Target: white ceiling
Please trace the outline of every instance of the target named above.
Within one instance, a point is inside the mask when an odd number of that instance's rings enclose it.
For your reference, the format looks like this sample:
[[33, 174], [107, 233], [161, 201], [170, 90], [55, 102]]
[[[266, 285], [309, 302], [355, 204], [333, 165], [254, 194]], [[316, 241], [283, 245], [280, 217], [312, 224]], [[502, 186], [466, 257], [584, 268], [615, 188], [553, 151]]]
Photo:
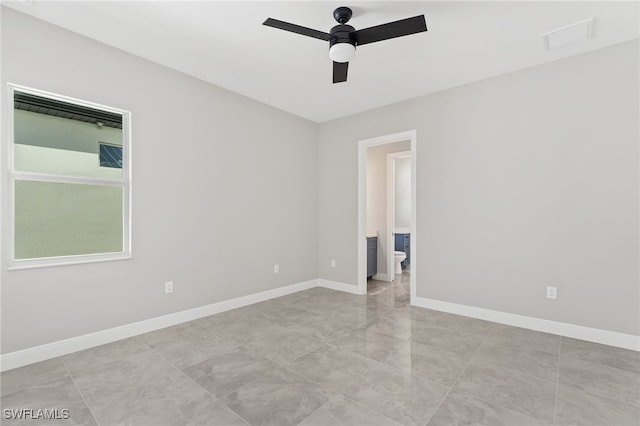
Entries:
[[[620, 2], [604, 1], [491, 2], [481, 1], [401, 2], [397, 1], [337, 2], [290, 1], [286, 2], [202, 1], [149, 1], [65, 2], [35, 0], [31, 1], [2, 1], [7, 6], [116, 47], [316, 122], [321, 122], [581, 53], [639, 37], [639, 3], [635, 1]], [[332, 64], [328, 56], [328, 43], [315, 39], [263, 26], [261, 22], [270, 17], [328, 32], [334, 24], [332, 10], [339, 6], [350, 6], [355, 14], [349, 24], [359, 29], [425, 13], [428, 32], [362, 46], [350, 64], [348, 82], [339, 84], [331, 84]], [[595, 16], [592, 39], [551, 51], [544, 50], [540, 34]]]

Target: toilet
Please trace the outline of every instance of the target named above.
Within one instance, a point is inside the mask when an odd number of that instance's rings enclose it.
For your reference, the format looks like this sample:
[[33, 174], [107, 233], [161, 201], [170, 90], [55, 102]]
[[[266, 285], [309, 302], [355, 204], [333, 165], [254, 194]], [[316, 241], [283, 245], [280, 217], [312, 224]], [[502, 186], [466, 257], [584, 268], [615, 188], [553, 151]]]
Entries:
[[402, 267], [401, 262], [403, 262], [406, 258], [406, 253], [401, 251], [395, 251], [394, 253], [395, 267], [395, 274], [402, 274]]

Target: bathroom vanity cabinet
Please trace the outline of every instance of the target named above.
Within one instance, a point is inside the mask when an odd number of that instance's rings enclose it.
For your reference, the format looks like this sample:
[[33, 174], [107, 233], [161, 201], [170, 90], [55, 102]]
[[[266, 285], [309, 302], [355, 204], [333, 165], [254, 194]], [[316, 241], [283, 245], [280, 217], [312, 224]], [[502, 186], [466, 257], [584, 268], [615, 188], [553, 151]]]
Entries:
[[367, 278], [371, 277], [377, 273], [377, 237], [367, 237]]
[[406, 255], [406, 259], [401, 263], [403, 270], [410, 262], [410, 233], [395, 233], [395, 251], [403, 251]]

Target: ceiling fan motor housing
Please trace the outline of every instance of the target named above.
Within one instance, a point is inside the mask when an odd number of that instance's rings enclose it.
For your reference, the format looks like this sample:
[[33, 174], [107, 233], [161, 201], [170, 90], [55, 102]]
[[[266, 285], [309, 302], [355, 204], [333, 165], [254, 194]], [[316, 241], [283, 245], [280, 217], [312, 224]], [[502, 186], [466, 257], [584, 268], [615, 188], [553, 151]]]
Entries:
[[352, 34], [355, 30], [355, 28], [349, 25], [340, 24], [333, 27], [330, 31], [330, 47], [338, 43], [348, 43], [354, 46], [356, 45], [355, 39]]

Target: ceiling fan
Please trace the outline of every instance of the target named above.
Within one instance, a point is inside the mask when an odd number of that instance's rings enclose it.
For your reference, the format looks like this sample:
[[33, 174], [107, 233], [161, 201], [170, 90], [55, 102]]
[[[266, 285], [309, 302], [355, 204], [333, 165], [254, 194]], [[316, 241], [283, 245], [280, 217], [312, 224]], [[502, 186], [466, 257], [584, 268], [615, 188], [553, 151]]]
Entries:
[[345, 82], [347, 78], [348, 63], [355, 55], [356, 46], [362, 45], [427, 31], [426, 23], [424, 15], [417, 16], [359, 30], [346, 24], [352, 16], [352, 10], [347, 7], [339, 7], [333, 11], [333, 16], [338, 23], [328, 33], [271, 18], [266, 19], [263, 24], [264, 25], [327, 41], [330, 46], [329, 55], [333, 62], [333, 83]]

